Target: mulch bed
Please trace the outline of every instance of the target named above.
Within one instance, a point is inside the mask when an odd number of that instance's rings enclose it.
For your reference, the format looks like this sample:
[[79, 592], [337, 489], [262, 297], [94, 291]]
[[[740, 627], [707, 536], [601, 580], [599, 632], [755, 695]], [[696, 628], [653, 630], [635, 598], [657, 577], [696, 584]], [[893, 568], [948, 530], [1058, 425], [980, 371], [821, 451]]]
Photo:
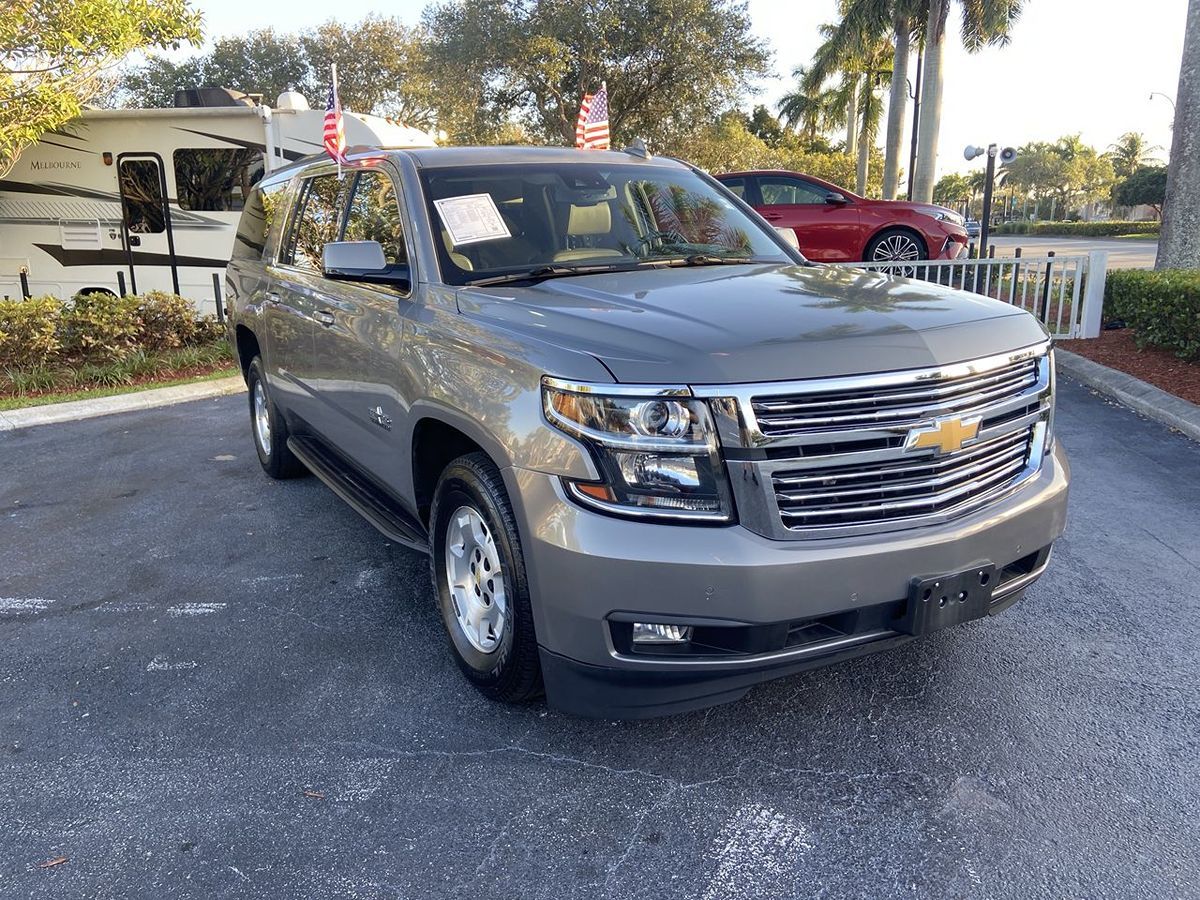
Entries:
[[195, 378], [212, 374], [233, 368], [234, 364], [229, 361], [222, 361], [216, 364], [200, 365], [173, 369], [164, 373], [136, 376], [127, 383], [116, 385], [85, 384], [81, 385], [64, 385], [45, 391], [28, 391], [22, 394], [8, 393], [0, 384], [0, 398], [34, 398], [66, 393], [83, 392], [108, 388], [125, 388], [129, 389], [140, 387], [152, 388], [166, 382]]
[[1138, 378], [1174, 395], [1200, 405], [1200, 362], [1188, 362], [1180, 359], [1171, 352], [1154, 348], [1137, 349], [1133, 329], [1102, 331], [1100, 337], [1093, 339], [1060, 341], [1056, 344], [1069, 351]]

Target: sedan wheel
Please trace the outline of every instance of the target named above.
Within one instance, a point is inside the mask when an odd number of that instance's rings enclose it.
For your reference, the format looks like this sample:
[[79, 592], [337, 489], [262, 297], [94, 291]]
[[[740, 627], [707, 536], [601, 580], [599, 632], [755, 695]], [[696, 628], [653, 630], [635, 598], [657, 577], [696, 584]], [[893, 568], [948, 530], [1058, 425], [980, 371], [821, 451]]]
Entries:
[[915, 239], [905, 233], [894, 233], [885, 236], [876, 243], [871, 259], [880, 262], [892, 261], [904, 262], [922, 259], [922, 249]]

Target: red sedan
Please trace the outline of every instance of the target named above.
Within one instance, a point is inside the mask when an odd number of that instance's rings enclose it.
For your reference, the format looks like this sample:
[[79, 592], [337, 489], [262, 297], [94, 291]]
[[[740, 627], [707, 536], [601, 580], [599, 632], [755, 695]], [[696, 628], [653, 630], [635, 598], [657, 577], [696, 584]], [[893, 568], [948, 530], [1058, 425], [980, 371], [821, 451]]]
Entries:
[[719, 174], [715, 177], [754, 208], [774, 226], [794, 229], [803, 255], [816, 262], [875, 261], [908, 261], [922, 259], [955, 259], [969, 243], [962, 216], [952, 210], [931, 204], [866, 199], [818, 178], [793, 172], [775, 170]]

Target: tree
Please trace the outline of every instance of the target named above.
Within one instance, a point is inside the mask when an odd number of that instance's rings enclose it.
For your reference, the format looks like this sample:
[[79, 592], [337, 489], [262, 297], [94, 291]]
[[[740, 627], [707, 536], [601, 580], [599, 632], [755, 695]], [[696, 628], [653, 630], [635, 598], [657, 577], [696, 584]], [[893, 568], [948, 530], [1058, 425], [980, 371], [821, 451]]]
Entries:
[[967, 200], [973, 197], [973, 187], [969, 179], [964, 175], [952, 173], [940, 178], [934, 188], [933, 195], [933, 201], [943, 205], [952, 206], [962, 201]]
[[1039, 202], [1052, 200], [1052, 209], [1058, 209], [1065, 215], [1080, 204], [1091, 204], [1103, 199], [1109, 194], [1114, 180], [1113, 168], [1109, 159], [1098, 154], [1096, 150], [1082, 142], [1079, 135], [1067, 135], [1054, 142], [1032, 142], [1018, 149], [1016, 159], [1001, 170], [1008, 183], [1017, 187]]
[[1155, 268], [1200, 268], [1200, 0], [1189, 0], [1184, 43], [1176, 101], [1176, 109], [1161, 232]]
[[42, 134], [74, 119], [99, 88], [107, 71], [129, 53], [146, 48], [177, 48], [184, 42], [194, 43], [200, 40], [200, 16], [183, 0], [8, 0], [0, 17], [0, 177], [9, 171], [24, 148], [36, 142]]
[[293, 89], [306, 96], [312, 105], [322, 104], [330, 81], [330, 64], [336, 62], [339, 68], [339, 95], [344, 107], [353, 111], [396, 117], [415, 127], [427, 128], [434, 125], [439, 111], [454, 104], [454, 95], [438, 96], [428, 74], [422, 35], [395, 19], [370, 16], [352, 26], [330, 21], [314, 29], [294, 34], [276, 32], [269, 28], [217, 39], [206, 54], [178, 62], [155, 56], [127, 72], [121, 87], [123, 105], [152, 108], [172, 105], [175, 89], [191, 86], [221, 86], [262, 95], [269, 104], [284, 90]]
[[[925, 31], [925, 67], [922, 84], [922, 100], [918, 125], [918, 144], [916, 170], [913, 174], [913, 200], [931, 201], [935, 180], [940, 129], [944, 72], [943, 62], [951, 0], [929, 0]], [[960, 0], [962, 15], [961, 38], [968, 52], [976, 52], [986, 46], [1008, 44], [1011, 29], [1022, 9], [1023, 0]]]
[[1162, 149], [1148, 144], [1144, 134], [1137, 132], [1127, 132], [1116, 142], [1110, 146], [1107, 155], [1112, 163], [1115, 175], [1119, 178], [1124, 179], [1132, 175], [1138, 168], [1158, 163], [1153, 154]]
[[1113, 200], [1117, 205], [1131, 207], [1141, 205], [1150, 205], [1160, 219], [1162, 215], [1162, 207], [1166, 193], [1168, 169], [1164, 166], [1141, 166], [1113, 187]]
[[645, 0], [543, 0], [537, 3], [514, 0], [447, 0], [427, 8], [423, 16], [431, 69], [442, 93], [450, 91], [471, 101], [474, 114], [449, 128], [457, 137], [471, 139], [513, 117], [532, 134], [554, 143], [573, 143], [576, 119], [582, 94], [607, 82], [610, 124], [615, 144], [641, 137], [654, 146], [712, 117], [712, 111], [727, 108], [748, 90], [753, 79], [766, 73], [770, 55], [764, 43], [752, 35], [745, 4], [734, 0], [677, 0], [667, 3]]

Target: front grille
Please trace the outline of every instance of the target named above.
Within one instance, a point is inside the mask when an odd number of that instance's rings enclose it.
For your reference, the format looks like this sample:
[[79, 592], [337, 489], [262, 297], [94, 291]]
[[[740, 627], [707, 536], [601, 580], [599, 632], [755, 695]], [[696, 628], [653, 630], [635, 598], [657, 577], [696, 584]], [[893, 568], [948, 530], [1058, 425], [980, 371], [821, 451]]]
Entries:
[[1021, 393], [1037, 385], [1039, 377], [1037, 358], [1020, 360], [1002, 367], [924, 383], [896, 378], [884, 380], [880, 385], [855, 386], [846, 379], [830, 379], [826, 388], [816, 381], [812, 391], [784, 396], [753, 397], [752, 407], [760, 432], [767, 437], [870, 428], [887, 428], [913, 425], [929, 418], [951, 414], [970, 415], [986, 410], [995, 403]]
[[[692, 388], [711, 399], [722, 444], [739, 449], [727, 459], [740, 523], [762, 535], [778, 539], [829, 538], [938, 524], [980, 508], [1012, 490], [1039, 471], [1049, 438], [1053, 399], [1053, 363], [1048, 343], [1015, 352], [932, 368], [791, 382]], [[931, 434], [939, 435], [932, 445], [919, 439]]]
[[947, 456], [912, 460], [891, 460], [868, 465], [833, 465], [775, 472], [772, 482], [779, 513], [788, 528], [815, 528], [900, 520], [946, 512], [976, 504], [997, 491], [1005, 489], [1020, 477], [1026, 466], [1033, 439], [1033, 428], [1028, 426], [973, 445]]

